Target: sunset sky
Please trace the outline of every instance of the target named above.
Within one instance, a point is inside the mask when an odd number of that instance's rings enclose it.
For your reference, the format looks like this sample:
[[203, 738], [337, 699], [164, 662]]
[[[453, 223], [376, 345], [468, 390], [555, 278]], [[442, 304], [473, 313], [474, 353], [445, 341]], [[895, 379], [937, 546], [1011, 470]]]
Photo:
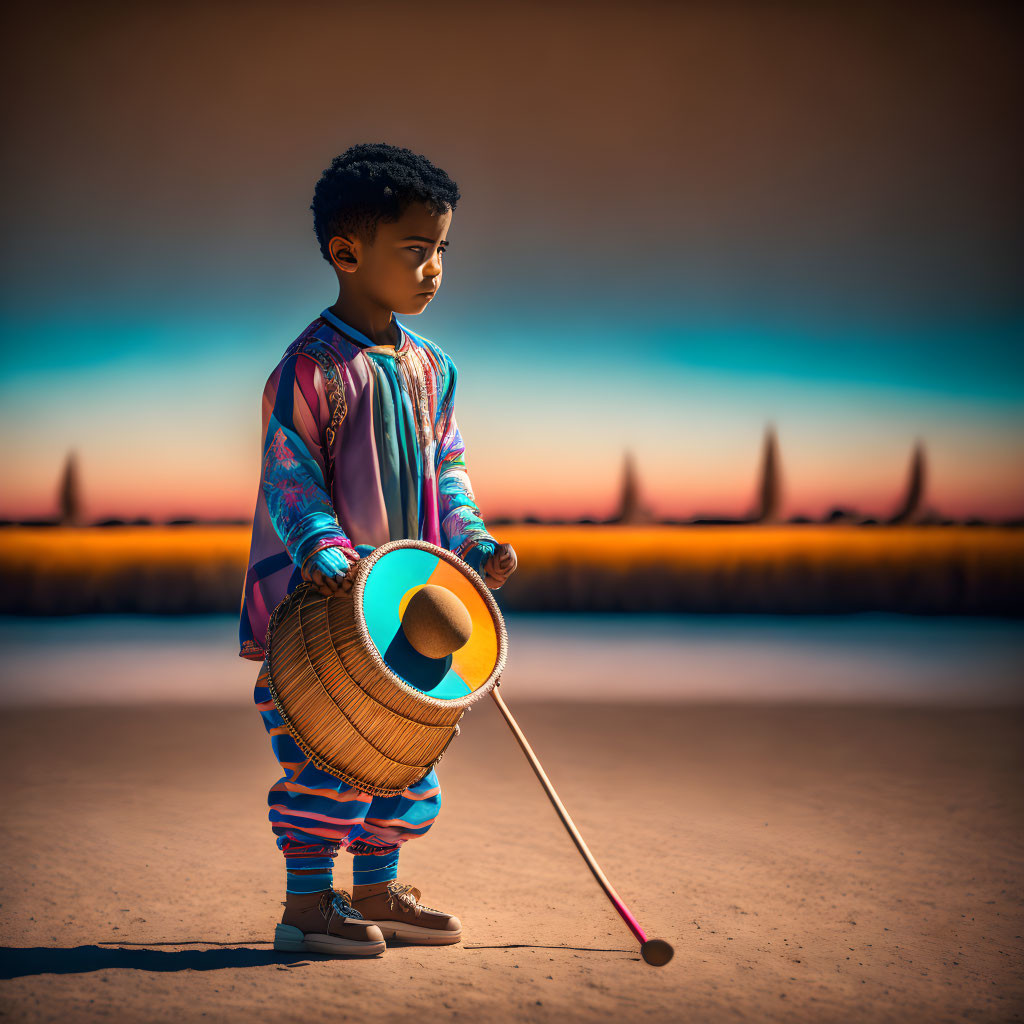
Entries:
[[928, 503], [951, 515], [1024, 515], [1024, 294], [1020, 287], [1024, 150], [1017, 100], [1022, 81], [1009, 8], [911, 9], [643, 5], [387, 6], [386, 11], [293, 5], [218, 6], [49, 8], [14, 25], [18, 44], [5, 60], [5, 135], [4, 278], [0, 300], [0, 517], [51, 513], [64, 455], [77, 451], [89, 516], [251, 516], [259, 472], [260, 389], [286, 346], [336, 295], [335, 278], [316, 248], [309, 205], [315, 180], [334, 155], [356, 141], [388, 141], [427, 154], [460, 184], [441, 292], [427, 313], [404, 321], [449, 352], [460, 369], [457, 408], [476, 492], [485, 514], [606, 515], [614, 508], [626, 450], [634, 452], [644, 496], [662, 515], [743, 514], [751, 505], [764, 426], [777, 426], [788, 514], [818, 515], [839, 504], [883, 515], [896, 504], [916, 438], [929, 454]]

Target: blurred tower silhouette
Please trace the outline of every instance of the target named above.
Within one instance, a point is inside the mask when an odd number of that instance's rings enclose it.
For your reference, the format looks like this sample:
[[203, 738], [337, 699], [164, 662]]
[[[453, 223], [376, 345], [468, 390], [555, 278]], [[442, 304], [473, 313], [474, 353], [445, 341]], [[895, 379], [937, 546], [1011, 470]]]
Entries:
[[81, 522], [82, 508], [79, 478], [76, 455], [72, 450], [66, 458], [60, 482], [58, 498], [58, 520], [63, 525], [76, 525]]
[[632, 453], [627, 451], [625, 458], [619, 513], [610, 519], [611, 522], [629, 523], [648, 522], [652, 521], [653, 516], [649, 509], [641, 503], [640, 497], [638, 476], [636, 471]]
[[892, 525], [911, 522], [919, 516], [923, 502], [926, 479], [926, 459], [924, 445], [919, 438], [915, 444], [908, 470], [906, 489], [903, 499], [896, 512], [887, 522]]
[[763, 446], [758, 501], [758, 507], [751, 517], [751, 522], [769, 523], [778, 521], [781, 504], [781, 487], [778, 446], [774, 425], [770, 424], [766, 428]]

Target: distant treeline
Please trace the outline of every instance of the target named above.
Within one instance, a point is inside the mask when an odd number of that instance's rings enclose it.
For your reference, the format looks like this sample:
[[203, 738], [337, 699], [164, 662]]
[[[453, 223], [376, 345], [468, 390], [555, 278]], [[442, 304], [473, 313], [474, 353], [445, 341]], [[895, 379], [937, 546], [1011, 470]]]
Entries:
[[[1024, 607], [1024, 532], [996, 527], [895, 527], [874, 529], [852, 526], [586, 526], [496, 526], [495, 534], [515, 547], [520, 568], [495, 597], [505, 611], [611, 611], [713, 613], [835, 613], [882, 611], [911, 613], [1022, 616]], [[96, 613], [192, 614], [238, 611], [249, 540], [248, 527], [171, 527], [8, 529], [0, 532], [0, 613], [29, 615]]]

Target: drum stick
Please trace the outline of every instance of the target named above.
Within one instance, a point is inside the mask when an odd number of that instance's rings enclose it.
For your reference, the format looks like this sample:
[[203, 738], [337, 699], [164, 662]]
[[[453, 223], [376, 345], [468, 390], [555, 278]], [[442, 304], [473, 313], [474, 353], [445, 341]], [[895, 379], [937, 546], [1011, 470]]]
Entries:
[[654, 966], [663, 966], [670, 960], [674, 952], [670, 944], [661, 939], [649, 939], [639, 923], [610, 883], [593, 856], [560, 799], [520, 727], [504, 702], [496, 686], [489, 692], [520, 746], [545, 791], [547, 796], [582, 857], [609, 900], [641, 946], [641, 951], [644, 961]]

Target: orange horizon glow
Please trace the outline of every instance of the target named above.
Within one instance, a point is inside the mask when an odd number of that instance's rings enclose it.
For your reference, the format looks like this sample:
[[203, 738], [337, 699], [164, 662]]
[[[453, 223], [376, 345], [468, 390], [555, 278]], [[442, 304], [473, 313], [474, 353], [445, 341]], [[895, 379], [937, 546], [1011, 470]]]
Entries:
[[[87, 493], [83, 500], [83, 521], [91, 522], [109, 519], [148, 519], [161, 523], [176, 519], [225, 520], [251, 520], [256, 500], [245, 501], [238, 487], [225, 487], [221, 493], [206, 494], [206, 501], [187, 502], [175, 497], [141, 494], [122, 484], [100, 499]], [[485, 518], [508, 518], [607, 519], [618, 512], [620, 483], [587, 500], [574, 493], [553, 496], [544, 504], [524, 492], [524, 487], [507, 484], [499, 489], [474, 484], [475, 492]], [[657, 492], [640, 480], [640, 502], [657, 518], [687, 519], [711, 517], [741, 518], [756, 508], [754, 479], [743, 487], [704, 482], [686, 495], [681, 487]], [[813, 482], [783, 495], [781, 517], [803, 516], [819, 520], [837, 506], [882, 519], [894, 512], [901, 501], [903, 483], [895, 487], [878, 486], [858, 491], [847, 488], [830, 489]], [[1024, 488], [1019, 481], [1007, 481], [1004, 487], [981, 496], [950, 480], [926, 489], [923, 506], [949, 518], [1003, 520], [1024, 517]], [[0, 517], [15, 520], [52, 517], [57, 513], [57, 484], [54, 480], [49, 498], [39, 495], [4, 501], [0, 507]], [[85, 480], [83, 490], [93, 490]]]
[[[716, 412], [693, 410], [672, 420], [645, 419], [652, 404], [638, 402], [630, 417], [611, 424], [592, 419], [536, 425], [547, 406], [539, 402], [535, 418], [522, 428], [506, 430], [513, 413], [465, 404], [459, 421], [467, 444], [467, 464], [477, 500], [486, 518], [606, 519], [618, 513], [628, 452], [632, 455], [641, 504], [659, 518], [743, 518], [756, 507], [761, 467], [764, 420], [738, 405]], [[126, 431], [120, 418], [58, 421], [3, 453], [2, 468], [7, 483], [0, 501], [0, 517], [14, 520], [51, 517], [56, 514], [59, 481], [68, 450], [59, 438], [79, 436], [76, 456], [84, 521], [146, 518], [159, 522], [182, 518], [239, 520], [252, 518], [259, 478], [258, 422], [248, 409], [246, 420], [232, 415], [177, 425], [174, 445], [154, 432], [168, 431], [161, 408], [137, 408], [132, 414], [141, 426]], [[791, 413], [778, 433], [781, 516], [821, 519], [838, 506], [883, 519], [896, 511], [905, 492], [914, 433], [924, 436], [927, 462], [923, 507], [949, 518], [1015, 519], [1024, 516], [1024, 443], [1004, 421], [969, 417], [945, 423], [935, 414], [934, 425], [915, 412], [921, 427], [911, 432], [902, 421], [882, 422], [853, 408], [841, 417], [813, 405]]]

